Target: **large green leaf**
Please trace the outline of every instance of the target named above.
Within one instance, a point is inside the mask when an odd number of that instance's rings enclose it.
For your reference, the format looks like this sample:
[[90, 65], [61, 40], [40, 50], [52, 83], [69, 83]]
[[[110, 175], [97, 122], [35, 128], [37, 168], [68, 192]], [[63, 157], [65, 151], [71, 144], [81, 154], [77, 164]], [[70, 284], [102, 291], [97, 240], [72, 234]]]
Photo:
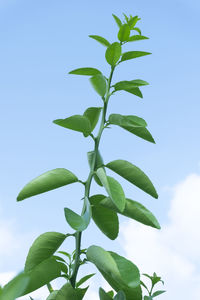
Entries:
[[[97, 200], [100, 199], [99, 204], [99, 205], [112, 210], [137, 221], [148, 226], [150, 226], [154, 228], [160, 229], [160, 225], [156, 218], [155, 217], [148, 209], [138, 202], [135, 201], [130, 199], [126, 198], [125, 208], [122, 213], [119, 211], [110, 198], [104, 198], [103, 200], [103, 195], [101, 199], [100, 198], [98, 194], [97, 196]], [[93, 196], [92, 200], [94, 204], [95, 202], [95, 197]]]
[[26, 289], [23, 293], [23, 295], [25, 295], [34, 291], [50, 282], [55, 279], [61, 276], [61, 271], [59, 263], [52, 257], [45, 260], [38, 265], [30, 271], [29, 272], [25, 272], [29, 278], [30, 280], [28, 285]]
[[125, 197], [124, 192], [121, 186], [118, 181], [117, 181], [113, 178], [109, 176], [106, 176], [106, 174], [103, 168], [99, 168], [96, 172], [97, 175], [107, 192], [110, 197], [115, 205], [117, 206], [120, 211], [124, 211], [123, 210], [125, 206]]
[[88, 226], [90, 222], [91, 216], [92, 215], [91, 210], [90, 204], [88, 199], [86, 196], [85, 201], [85, 210], [82, 216], [79, 215], [73, 211], [71, 209], [67, 208], [64, 209], [65, 215], [65, 217], [68, 223], [71, 227], [77, 231], [81, 231], [85, 230]]
[[92, 217], [95, 223], [99, 228], [106, 236], [112, 240], [116, 239], [118, 235], [119, 229], [119, 223], [117, 213], [107, 208], [100, 205], [94, 205], [96, 206], [92, 206]]
[[46, 232], [38, 237], [34, 242], [31, 247], [28, 253], [25, 264], [25, 271], [27, 272], [29, 271], [46, 259], [51, 257], [61, 245], [64, 241], [66, 237], [66, 235], [58, 232]]
[[[135, 116], [124, 116], [117, 114], [112, 114], [111, 116], [110, 114], [109, 120], [110, 124], [112, 124], [117, 125], [126, 130], [134, 134], [139, 137], [143, 138], [143, 139], [153, 143], [155, 143], [155, 142], [151, 134], [147, 129], [146, 127], [135, 122]], [[131, 121], [132, 120], [134, 121]]]
[[99, 294], [100, 300], [112, 300], [112, 298], [105, 292], [103, 288], [99, 288]]
[[123, 290], [126, 295], [127, 300], [133, 300], [131, 299], [142, 300], [142, 295], [140, 287], [140, 276], [138, 268], [130, 261], [123, 257], [113, 252], [109, 252], [100, 247], [96, 246], [90, 246], [87, 251], [87, 257], [90, 262], [94, 263], [103, 276], [106, 280], [116, 291]]
[[97, 74], [99, 75], [96, 75], [90, 78], [90, 81], [93, 87], [98, 94], [103, 98], [106, 93], [107, 83], [105, 77], [101, 74]]
[[125, 61], [136, 58], [152, 54], [148, 52], [138, 51], [130, 51], [128, 52], [123, 53], [121, 58], [121, 62], [124, 61]]
[[96, 126], [99, 119], [100, 114], [102, 109], [102, 107], [91, 107], [87, 108], [83, 115], [89, 119], [91, 126], [91, 132], [93, 131]]
[[118, 34], [118, 39], [122, 42], [127, 41], [129, 39], [130, 33], [130, 28], [127, 24], [123, 24], [120, 28]]
[[[92, 131], [91, 126], [89, 119], [85, 116], [79, 115], [76, 115], [69, 117], [65, 119], [58, 119], [53, 121], [53, 123], [65, 128], [80, 132], [82, 132], [85, 136], [89, 136], [89, 135], [91, 132]], [[95, 75], [98, 76], [102, 76], [100, 75]]]
[[98, 69], [94, 68], [84, 67], [86, 68], [80, 68], [70, 71], [69, 74], [80, 75], [93, 76], [98, 74], [102, 74], [101, 73]]
[[134, 36], [130, 36], [128, 40], [129, 42], [142, 40], [149, 39], [148, 37], [140, 35], [132, 35]]
[[121, 47], [120, 43], [116, 42], [114, 42], [114, 43], [110, 45], [107, 49], [105, 54], [106, 60], [111, 66], [115, 66], [119, 60], [121, 56]]
[[19, 297], [22, 296], [27, 287], [29, 283], [29, 276], [28, 276], [23, 273], [21, 273], [15, 277], [9, 282], [7, 283], [1, 291], [0, 298], [0, 300], [14, 300]]
[[89, 37], [97, 41], [101, 44], [107, 47], [111, 46], [110, 45], [110, 43], [104, 38], [100, 36], [96, 35], [89, 35]]
[[122, 22], [121, 21], [116, 15], [112, 14], [113, 17], [115, 21], [119, 28], [122, 26]]
[[127, 161], [123, 160], [116, 160], [107, 164], [106, 167], [110, 169], [124, 178], [136, 186], [150, 195], [155, 198], [158, 198], [158, 195], [152, 183], [145, 173], [140, 169], [131, 163]]
[[49, 296], [51, 298], [47, 298], [47, 300], [78, 300], [82, 300], [87, 290], [87, 288], [81, 289], [80, 288], [76, 289], [73, 288], [70, 283], [67, 283], [51, 297]]
[[73, 173], [66, 169], [62, 168], [58, 168], [50, 171], [46, 172], [39, 176], [34, 179], [26, 185], [25, 186], [20, 192], [17, 198], [17, 202], [33, 196], [64, 186], [78, 181], [78, 179]]

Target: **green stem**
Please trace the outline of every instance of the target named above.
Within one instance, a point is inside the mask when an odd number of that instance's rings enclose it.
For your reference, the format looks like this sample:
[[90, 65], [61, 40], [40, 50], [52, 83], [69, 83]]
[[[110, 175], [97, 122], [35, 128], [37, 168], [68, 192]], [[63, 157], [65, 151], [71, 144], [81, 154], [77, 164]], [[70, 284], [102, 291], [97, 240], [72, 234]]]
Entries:
[[[98, 134], [96, 138], [93, 137], [95, 143], [93, 160], [90, 172], [87, 180], [85, 183], [85, 193], [84, 197], [85, 197], [89, 198], [91, 182], [94, 175], [96, 160], [100, 141], [102, 133], [104, 129], [104, 126], [106, 122], [106, 116], [108, 101], [110, 97], [110, 91], [112, 78], [115, 67], [111, 67], [111, 70], [109, 78], [107, 87], [106, 96], [104, 100], [104, 105], [103, 109], [101, 122]], [[80, 267], [80, 262], [81, 242], [82, 232], [77, 232], [75, 233], [76, 243], [76, 249], [75, 262], [73, 272], [71, 277], [70, 280], [72, 287], [75, 288], [76, 283], [76, 279], [79, 267]], [[84, 213], [85, 209], [85, 204], [83, 207], [82, 214]]]
[[47, 287], [50, 293], [52, 293], [54, 290], [50, 283], [47, 283]]

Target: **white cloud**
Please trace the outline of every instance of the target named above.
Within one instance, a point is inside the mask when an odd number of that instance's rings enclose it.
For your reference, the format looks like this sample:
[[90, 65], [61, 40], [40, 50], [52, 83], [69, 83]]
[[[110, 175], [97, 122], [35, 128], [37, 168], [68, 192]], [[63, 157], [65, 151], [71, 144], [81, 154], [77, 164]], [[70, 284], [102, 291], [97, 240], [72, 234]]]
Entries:
[[169, 222], [162, 226], [161, 231], [157, 231], [148, 227], [129, 221], [123, 224], [121, 229], [120, 242], [122, 247], [125, 251], [125, 256], [134, 262], [138, 266], [142, 273], [151, 273], [155, 272], [163, 277], [167, 293], [159, 297], [165, 299], [199, 300], [200, 290], [200, 237], [199, 233], [200, 223], [200, 175], [192, 174], [183, 181], [174, 187], [169, 214]]

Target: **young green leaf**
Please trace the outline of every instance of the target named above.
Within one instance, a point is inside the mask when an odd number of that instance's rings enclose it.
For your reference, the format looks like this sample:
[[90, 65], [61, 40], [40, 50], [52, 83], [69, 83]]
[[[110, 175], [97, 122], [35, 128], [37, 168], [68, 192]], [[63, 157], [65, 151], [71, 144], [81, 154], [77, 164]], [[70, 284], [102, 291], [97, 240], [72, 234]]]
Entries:
[[98, 94], [102, 97], [104, 97], [106, 93], [107, 83], [105, 77], [101, 74], [97, 74], [99, 75], [96, 75], [90, 78], [90, 81], [93, 87]]
[[119, 28], [122, 26], [122, 22], [121, 21], [116, 15], [112, 14], [113, 17], [115, 21]]
[[20, 192], [17, 198], [17, 202], [25, 199], [45, 192], [64, 186], [78, 181], [78, 179], [73, 173], [66, 169], [62, 168], [57, 168], [42, 174], [34, 179], [25, 186]]
[[116, 160], [107, 164], [106, 167], [110, 169], [124, 178], [136, 186], [150, 195], [155, 198], [158, 198], [158, 195], [152, 183], [145, 173], [137, 167], [133, 165], [133, 164], [127, 161], [123, 160]]
[[[105, 198], [101, 200], [100, 201], [99, 206], [102, 206], [112, 210], [125, 216], [135, 220], [145, 225], [150, 226], [154, 228], [160, 229], [160, 225], [154, 215], [146, 208], [141, 204], [140, 203], [130, 199], [126, 198], [125, 208], [122, 213], [119, 211], [110, 198]], [[92, 198], [93, 204], [95, 199], [93, 195], [93, 200]]]
[[76, 288], [77, 288], [87, 281], [88, 280], [96, 274], [94, 273], [90, 274], [89, 274], [80, 279], [76, 284]]
[[140, 35], [142, 34], [140, 29], [136, 27], [135, 27], [131, 30], [133, 30], [137, 31]]
[[128, 24], [131, 30], [133, 30], [136, 24], [136, 23], [141, 19], [137, 17], [139, 16], [134, 16], [133, 18], [132, 16], [128, 22]]
[[80, 75], [92, 76], [97, 75], [102, 73], [98, 70], [99, 69], [86, 67], [84, 68], [80, 68], [70, 71], [69, 74]]
[[149, 39], [148, 37], [140, 35], [132, 35], [134, 36], [130, 36], [128, 40], [128, 42], [130, 42], [142, 40]]
[[[155, 142], [152, 136], [148, 130], [143, 126], [138, 124], [134, 121], [132, 123], [131, 118], [131, 116], [124, 116], [117, 114], [112, 114], [111, 116], [110, 114], [109, 120], [110, 124], [112, 124], [117, 125], [126, 130], [134, 134], [139, 137], [143, 138], [143, 139], [153, 143], [155, 143]], [[133, 120], [135, 119], [133, 115], [132, 118]]]
[[60, 277], [61, 275], [61, 269], [59, 263], [52, 257], [45, 260], [38, 265], [30, 271], [29, 272], [25, 272], [30, 279], [29, 283], [26, 289], [23, 293], [23, 295], [25, 295], [34, 291], [50, 282], [56, 278]]
[[139, 87], [135, 86], [135, 88], [132, 84], [132, 88], [130, 84], [128, 86], [123, 80], [122, 84], [121, 82], [117, 83], [116, 88], [114, 85], [115, 89], [114, 92], [118, 91], [123, 90], [130, 93], [135, 95], [141, 98], [143, 98], [142, 92], [140, 91]]
[[83, 116], [87, 117], [89, 119], [91, 127], [91, 132], [93, 131], [96, 126], [99, 119], [100, 114], [102, 109], [102, 107], [90, 107], [84, 112]]
[[31, 247], [28, 253], [25, 264], [25, 271], [27, 272], [29, 271], [46, 259], [51, 257], [61, 245], [64, 241], [66, 239], [66, 235], [58, 232], [46, 232], [38, 237], [34, 242]]
[[87, 251], [87, 259], [95, 265], [109, 284], [118, 292], [119, 290], [123, 290], [126, 296], [126, 300], [132, 300], [130, 299], [138, 300], [142, 300], [142, 294], [140, 286], [140, 276], [138, 268], [130, 261], [123, 257], [113, 252], [109, 252], [100, 247], [96, 246], [90, 246]]
[[85, 200], [85, 206], [86, 208], [84, 214], [81, 216], [76, 213], [70, 209], [68, 208], [66, 208], [64, 209], [65, 215], [66, 220], [71, 227], [77, 231], [81, 231], [85, 230], [88, 226], [90, 222], [91, 216], [91, 209], [89, 201], [86, 197]]
[[117, 294], [116, 296], [115, 294], [114, 300], [126, 300], [126, 297], [124, 292], [123, 291], [119, 291]]
[[97, 41], [101, 44], [106, 47], [109, 47], [110, 45], [110, 43], [104, 38], [100, 36], [96, 35], [89, 35], [89, 37]]
[[162, 294], [166, 292], [165, 290], [160, 290], [155, 292], [154, 292], [152, 296], [153, 298]]
[[14, 300], [19, 297], [22, 296], [27, 287], [29, 283], [29, 276], [28, 276], [23, 273], [21, 273], [15, 277], [5, 285], [3, 289], [1, 290], [0, 299], [1, 300]]
[[103, 168], [99, 168], [96, 172], [97, 175], [107, 192], [113, 202], [118, 208], [121, 211], [123, 211], [125, 206], [125, 197], [124, 192], [121, 186], [118, 181], [117, 181], [113, 178], [109, 176], [106, 176], [106, 174]]
[[125, 61], [136, 58], [152, 54], [148, 52], [138, 51], [128, 51], [130, 52], [126, 52], [122, 54], [121, 61], [119, 62]]
[[106, 236], [112, 240], [116, 239], [118, 235], [119, 229], [119, 223], [117, 213], [111, 210], [100, 205], [96, 205], [92, 206], [92, 217], [95, 223], [99, 228]]
[[[82, 132], [86, 137], [90, 135], [91, 131], [92, 131], [91, 126], [89, 119], [85, 116], [79, 115], [76, 115], [69, 117], [65, 119], [58, 119], [53, 121], [53, 123], [68, 129], [74, 130], [75, 131]], [[102, 76], [100, 75], [95, 75], [98, 76]]]
[[128, 41], [130, 34], [130, 28], [127, 24], [123, 24], [120, 28], [118, 33], [118, 37], [119, 41], [123, 42]]
[[109, 46], [106, 51], [105, 56], [106, 60], [111, 66], [115, 66], [119, 60], [121, 56], [121, 47], [120, 43], [116, 42], [115, 42]]
[[100, 300], [112, 300], [111, 296], [107, 294], [103, 288], [99, 288], [99, 294]]

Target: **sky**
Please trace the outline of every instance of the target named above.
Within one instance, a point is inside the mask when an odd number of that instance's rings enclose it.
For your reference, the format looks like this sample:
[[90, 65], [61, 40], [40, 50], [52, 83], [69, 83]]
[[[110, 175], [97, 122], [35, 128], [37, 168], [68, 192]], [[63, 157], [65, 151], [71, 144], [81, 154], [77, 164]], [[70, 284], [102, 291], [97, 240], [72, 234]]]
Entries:
[[[71, 231], [64, 218], [63, 208], [68, 207], [80, 213], [83, 189], [75, 184], [16, 203], [16, 198], [22, 187], [32, 179], [48, 170], [61, 167], [69, 169], [81, 179], [87, 178], [88, 168], [86, 153], [93, 148], [92, 140], [84, 139], [80, 133], [66, 130], [53, 124], [53, 120], [83, 113], [86, 108], [92, 106], [100, 106], [101, 102], [96, 93], [91, 87], [88, 78], [68, 75], [69, 70], [81, 67], [97, 67], [107, 76], [109, 68], [105, 61], [105, 48], [88, 37], [89, 34], [102, 35], [111, 42], [117, 41], [117, 27], [112, 17], [112, 13], [121, 16], [123, 12], [141, 17], [140, 26], [142, 33], [151, 39], [127, 45], [125, 50], [138, 50], [152, 52], [152, 55], [121, 64], [114, 75], [113, 81], [139, 79], [147, 80], [151, 85], [142, 89], [144, 97], [142, 100], [130, 94], [122, 92], [112, 98], [107, 113], [131, 114], [141, 116], [147, 121], [149, 129], [157, 144], [151, 144], [114, 127], [104, 133], [100, 147], [105, 163], [115, 159], [126, 159], [142, 169], [151, 179], [160, 195], [157, 201], [118, 177], [126, 192], [126, 196], [142, 203], [156, 215], [162, 227], [160, 232], [121, 217], [120, 235], [116, 241], [109, 241], [92, 223], [83, 235], [83, 248], [93, 244], [103, 245], [104, 249], [116, 251], [127, 257], [137, 264], [142, 273], [156, 272], [162, 276], [165, 283], [166, 295], [161, 295], [160, 299], [178, 298], [198, 300], [200, 282], [199, 245], [200, 179], [199, 99], [198, 95], [200, 62], [199, 58], [200, 46], [199, 37], [200, 17], [200, 4], [197, 0], [141, 1], [86, 1], [73, 2], [61, 0], [55, 1], [0, 0], [0, 32], [1, 44], [0, 67], [1, 148], [0, 163], [1, 167], [0, 212], [0, 258], [0, 283], [4, 284], [22, 269], [30, 245], [37, 236], [47, 231], [67, 232]], [[93, 283], [88, 295], [88, 300], [93, 299], [99, 286]], [[44, 300], [46, 289], [36, 293], [34, 300]], [[64, 245], [70, 251], [74, 250], [71, 240]], [[192, 289], [193, 295], [184, 289], [187, 283]], [[92, 186], [92, 193], [101, 192], [99, 188]]]

